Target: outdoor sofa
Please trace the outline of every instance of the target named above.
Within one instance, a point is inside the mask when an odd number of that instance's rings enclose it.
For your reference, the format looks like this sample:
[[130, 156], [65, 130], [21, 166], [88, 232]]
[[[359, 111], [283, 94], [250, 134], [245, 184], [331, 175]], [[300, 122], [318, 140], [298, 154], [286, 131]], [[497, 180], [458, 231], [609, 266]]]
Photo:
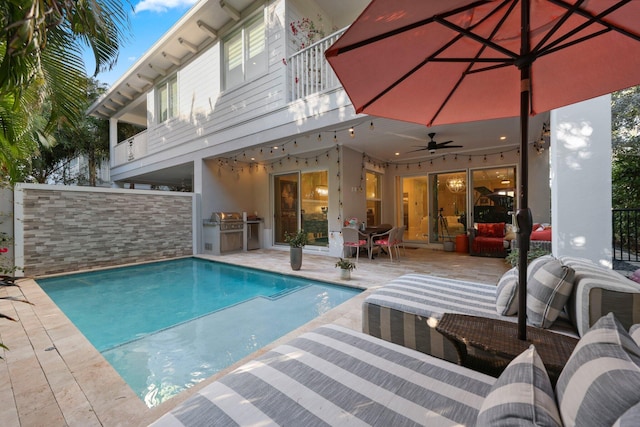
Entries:
[[[517, 322], [517, 268], [513, 268], [504, 274], [497, 284], [485, 284], [418, 274], [403, 275], [370, 294], [363, 303], [363, 331], [370, 335], [456, 363], [460, 362], [455, 346], [435, 329], [443, 313], [456, 313]], [[541, 307], [546, 313], [547, 317], [528, 311], [527, 316], [530, 324], [547, 328], [552, 331], [579, 338], [600, 318], [611, 311], [626, 328], [640, 321], [640, 285], [611, 270], [597, 265], [589, 260], [570, 257], [555, 258], [549, 254], [531, 262], [528, 269], [528, 289], [531, 294], [535, 288], [532, 277], [539, 273], [544, 277], [553, 277], [546, 268], [555, 264], [556, 276], [571, 275], [570, 280], [559, 286], [561, 278], [557, 278], [549, 291], [557, 293], [555, 307]]]
[[298, 426], [449, 426], [453, 425], [474, 426], [526, 425], [547, 426], [636, 426], [640, 421], [640, 327], [630, 335], [610, 313], [598, 321], [579, 342], [561, 373], [555, 391], [535, 348], [531, 346], [511, 362], [497, 379], [454, 364], [356, 331], [333, 325], [318, 328], [270, 351], [210, 384], [155, 422], [154, 427], [181, 426], [267, 426], [275, 425]]

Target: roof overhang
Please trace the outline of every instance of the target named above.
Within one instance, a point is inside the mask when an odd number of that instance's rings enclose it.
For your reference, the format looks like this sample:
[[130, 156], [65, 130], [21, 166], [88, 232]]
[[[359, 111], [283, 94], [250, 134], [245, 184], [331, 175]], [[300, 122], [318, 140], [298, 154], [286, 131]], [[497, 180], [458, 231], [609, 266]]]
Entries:
[[172, 27], [120, 78], [112, 85], [108, 91], [89, 107], [87, 114], [103, 118], [120, 117], [126, 120], [127, 109], [135, 108], [135, 105], [140, 103], [139, 98], [145, 95], [149, 88], [169, 75], [216, 41], [220, 35], [232, 28], [238, 20], [252, 13], [265, 0], [200, 0]]

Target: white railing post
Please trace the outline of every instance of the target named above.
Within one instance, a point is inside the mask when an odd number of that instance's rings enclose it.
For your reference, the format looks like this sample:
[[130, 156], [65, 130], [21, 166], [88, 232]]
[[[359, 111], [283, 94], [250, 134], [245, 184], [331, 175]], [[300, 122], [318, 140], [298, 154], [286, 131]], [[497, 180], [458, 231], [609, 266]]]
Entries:
[[297, 52], [287, 60], [289, 84], [291, 101], [303, 98], [312, 94], [325, 91], [336, 88], [339, 84], [334, 72], [324, 57], [324, 53], [344, 32], [346, 28], [336, 32], [313, 44], [308, 47]]

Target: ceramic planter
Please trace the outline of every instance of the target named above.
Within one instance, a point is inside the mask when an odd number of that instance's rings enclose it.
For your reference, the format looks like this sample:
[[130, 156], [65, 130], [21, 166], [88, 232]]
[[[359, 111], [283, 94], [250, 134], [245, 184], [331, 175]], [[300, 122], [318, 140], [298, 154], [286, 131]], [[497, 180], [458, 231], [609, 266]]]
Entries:
[[290, 262], [292, 270], [296, 270], [294, 271], [300, 270], [302, 263], [302, 248], [300, 247], [291, 247], [290, 250]]

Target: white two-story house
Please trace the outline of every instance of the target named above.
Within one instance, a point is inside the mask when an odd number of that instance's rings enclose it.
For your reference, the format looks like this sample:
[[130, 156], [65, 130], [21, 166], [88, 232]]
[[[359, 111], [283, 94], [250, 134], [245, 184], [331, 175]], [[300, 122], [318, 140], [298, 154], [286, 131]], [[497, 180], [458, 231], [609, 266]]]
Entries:
[[[404, 240], [409, 244], [439, 247], [478, 222], [509, 221], [518, 197], [519, 128], [517, 118], [429, 128], [412, 124], [356, 114], [346, 94], [322, 55], [367, 5], [367, 0], [200, 0], [90, 108], [90, 114], [110, 120], [111, 179], [121, 187], [148, 184], [192, 191], [199, 195], [203, 228], [198, 234], [200, 252], [211, 251], [206, 222], [214, 211], [241, 211], [263, 219], [260, 235], [262, 247], [277, 247], [284, 244], [284, 234], [302, 228], [310, 234], [308, 249], [339, 255], [342, 246], [337, 237], [345, 221], [372, 224], [406, 225]], [[607, 260], [606, 247], [610, 247], [610, 201], [604, 188], [596, 200], [584, 201], [585, 189], [601, 192], [593, 186], [609, 179], [610, 124], [607, 98], [539, 115], [530, 120], [529, 202], [536, 222], [555, 224], [554, 246], [565, 253], [585, 251], [584, 236], [596, 251], [590, 258]], [[117, 124], [126, 122], [146, 127], [145, 131], [125, 141], [117, 141]], [[436, 150], [426, 148], [430, 139], [452, 146]], [[579, 122], [593, 130], [587, 135], [576, 134]], [[594, 237], [592, 226], [596, 221], [603, 227]]]

